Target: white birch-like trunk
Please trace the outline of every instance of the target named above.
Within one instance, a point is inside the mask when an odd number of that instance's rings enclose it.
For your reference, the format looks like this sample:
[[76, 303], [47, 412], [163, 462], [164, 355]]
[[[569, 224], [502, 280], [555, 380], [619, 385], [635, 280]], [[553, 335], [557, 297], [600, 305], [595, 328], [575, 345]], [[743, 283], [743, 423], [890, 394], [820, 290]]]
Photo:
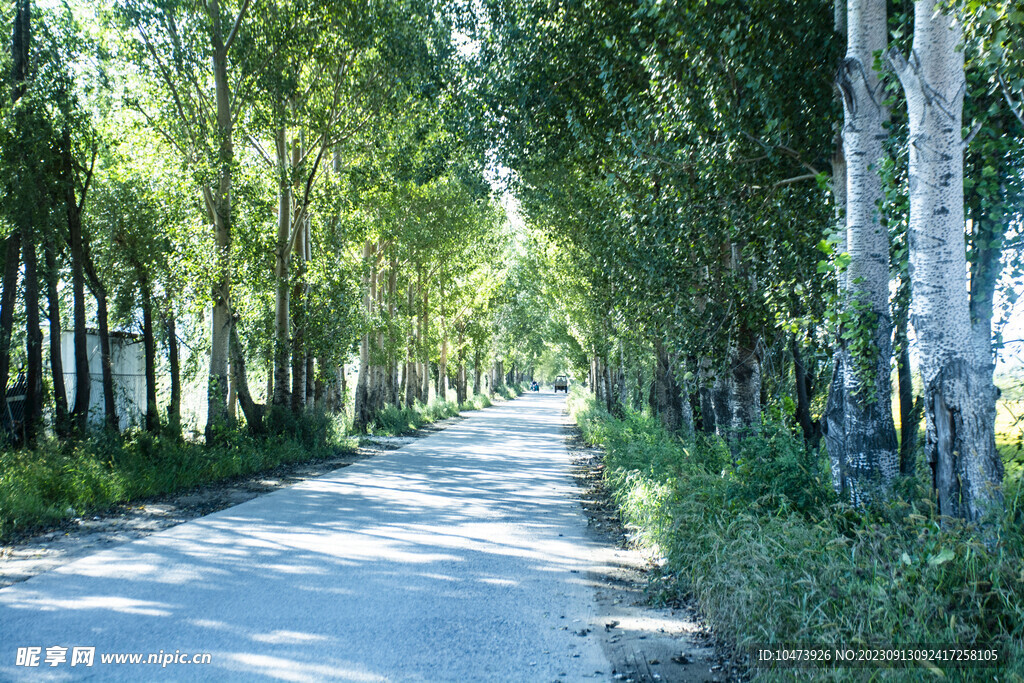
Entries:
[[[843, 466], [846, 461], [844, 378], [844, 349], [839, 343], [833, 354], [833, 369], [824, 416], [826, 449], [829, 455], [833, 485], [837, 493], [843, 493], [846, 489]], [[845, 253], [847, 248], [846, 231], [846, 164], [841, 137], [832, 160], [832, 183], [831, 188], [835, 204], [835, 213], [838, 239], [834, 248], [837, 253]], [[839, 269], [837, 273], [838, 291], [841, 298], [846, 286], [845, 270]]]
[[878, 166], [883, 157], [889, 117], [878, 72], [874, 68], [875, 54], [887, 48], [887, 0], [847, 0], [847, 52], [836, 79], [844, 105], [843, 147], [846, 163], [846, 250], [850, 258], [844, 281], [842, 304], [847, 319], [843, 332], [860, 329], [859, 335], [870, 335], [866, 351], [850, 352], [849, 340], [841, 339], [845, 457], [839, 459], [839, 475], [848, 499], [857, 506], [886, 495], [898, 473], [898, 449], [891, 409], [891, 318], [889, 310], [889, 240], [887, 228], [880, 221], [878, 205], [883, 196]]
[[[353, 426], [353, 430], [357, 432], [365, 431], [369, 424], [370, 413], [368, 405], [369, 395], [370, 354], [370, 331], [365, 331], [360, 340], [359, 367], [355, 395]], [[363, 284], [364, 295], [363, 304], [368, 316], [371, 312], [372, 303], [371, 298], [369, 270], [372, 266], [373, 251], [371, 242], [368, 238], [364, 242], [362, 255], [364, 267]]]
[[909, 60], [893, 50], [888, 57], [901, 82], [907, 98], [910, 133], [910, 204], [909, 237], [910, 277], [912, 295], [911, 318], [917, 337], [927, 426], [926, 449], [942, 514], [979, 522], [1001, 511], [1003, 465], [994, 442], [995, 393], [988, 374], [989, 358], [973, 342], [968, 296], [963, 189], [963, 157], [962, 112], [966, 85], [963, 53], [958, 50], [962, 30], [950, 17], [935, 12], [933, 0], [916, 0], [913, 48]]

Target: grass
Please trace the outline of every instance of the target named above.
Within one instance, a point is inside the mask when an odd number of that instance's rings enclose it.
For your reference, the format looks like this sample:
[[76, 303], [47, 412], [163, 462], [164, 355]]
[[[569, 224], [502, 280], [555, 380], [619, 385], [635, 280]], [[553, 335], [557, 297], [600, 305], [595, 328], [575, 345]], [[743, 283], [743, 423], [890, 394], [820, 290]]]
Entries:
[[345, 429], [342, 420], [328, 416], [311, 414], [299, 419], [283, 419], [274, 435], [258, 438], [239, 432], [226, 435], [221, 444], [209, 447], [171, 435], [134, 432], [120, 436], [103, 433], [87, 439], [60, 443], [53, 439], [40, 442], [34, 450], [19, 449], [0, 452], [0, 540], [7, 541], [18, 534], [72, 517], [106, 509], [113, 505], [189, 489], [199, 485], [273, 468], [281, 464], [314, 460], [354, 448], [354, 443], [344, 436]]
[[[586, 441], [605, 448], [605, 476], [624, 521], [638, 531], [641, 542], [665, 557], [660, 597], [692, 596], [718, 634], [741, 649], [757, 644], [805, 643], [825, 646], [998, 643], [1004, 668], [946, 670], [953, 680], [1022, 680], [1021, 638], [1024, 633], [1024, 512], [1010, 496], [998, 547], [989, 551], [966, 528], [951, 522], [940, 523], [926, 489], [915, 481], [901, 482], [905, 499], [863, 514], [835, 500], [822, 460], [806, 453], [801, 443], [784, 430], [766, 429], [762, 436], [742, 442], [735, 462], [721, 440], [700, 436], [684, 440], [663, 430], [657, 421], [637, 413], [616, 420], [578, 392], [569, 404]], [[923, 680], [936, 677], [922, 670], [807, 669], [800, 677], [816, 680]], [[789, 670], [780, 673], [760, 672], [761, 680], [791, 680], [800, 672]]]

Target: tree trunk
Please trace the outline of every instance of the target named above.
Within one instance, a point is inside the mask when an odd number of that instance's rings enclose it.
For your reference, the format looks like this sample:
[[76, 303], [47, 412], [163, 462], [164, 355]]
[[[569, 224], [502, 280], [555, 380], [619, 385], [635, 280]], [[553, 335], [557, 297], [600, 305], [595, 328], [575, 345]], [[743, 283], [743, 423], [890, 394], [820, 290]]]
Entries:
[[60, 312], [60, 301], [58, 288], [59, 280], [59, 272], [54, 244], [50, 242], [45, 246], [46, 282], [48, 306], [48, 318], [50, 334], [50, 362], [53, 387], [55, 415], [55, 432], [58, 437], [66, 437], [70, 430], [67, 395], [65, 386], [62, 351], [62, 332]]
[[40, 424], [42, 415], [43, 388], [42, 351], [42, 333], [40, 327], [39, 287], [36, 248], [32, 231], [23, 228], [24, 282], [24, 299], [26, 318], [26, 391], [24, 405], [23, 431], [26, 442], [34, 442]]
[[292, 323], [291, 356], [291, 375], [292, 379], [290, 408], [297, 416], [304, 409], [306, 394], [306, 369], [304, 335], [305, 318], [303, 290], [301, 282], [295, 282], [291, 298]]
[[654, 343], [655, 358], [654, 379], [654, 389], [657, 412], [665, 429], [671, 432], [680, 430], [679, 413], [673, 409], [673, 393], [676, 389], [669, 355], [660, 339], [656, 339]]
[[310, 408], [314, 405], [316, 398], [316, 380], [315, 357], [311, 351], [306, 350], [305, 355], [305, 382], [306, 388], [305, 405]]
[[811, 385], [812, 375], [808, 373], [804, 364], [798, 340], [794, 337], [791, 341], [791, 349], [794, 366], [794, 379], [796, 388], [797, 402], [796, 418], [801, 428], [806, 446], [809, 452], [816, 452], [819, 444], [821, 435], [820, 424], [812, 419], [811, 410], [812, 387]]
[[254, 403], [247, 381], [247, 376], [244, 352], [237, 333], [237, 321], [232, 317], [229, 333], [229, 338], [231, 357], [232, 381], [237, 399], [245, 417], [248, 428], [252, 433], [262, 433], [264, 425], [263, 417], [265, 411], [264, 406]]
[[742, 437], [759, 431], [761, 411], [761, 361], [756, 341], [747, 345], [737, 347], [732, 354], [730, 393], [731, 420], [730, 425], [731, 436]]
[[[448, 340], [442, 331], [442, 342], [440, 359], [438, 365], [438, 394], [442, 400], [447, 400], [449, 386], [447, 372]], [[444, 326], [442, 321], [442, 330]]]
[[100, 281], [93, 265], [86, 244], [86, 271], [89, 281], [90, 289], [97, 303], [97, 317], [99, 328], [101, 360], [102, 386], [106, 427], [116, 432], [120, 430], [120, 424], [116, 406], [113, 376], [112, 354], [110, 341], [107, 300], [107, 291]]
[[[372, 416], [368, 404], [369, 392], [370, 356], [370, 330], [367, 329], [361, 337], [360, 342], [359, 368], [356, 388], [353, 427], [354, 432], [362, 433], [366, 431], [372, 421]], [[371, 240], [365, 240], [362, 253], [364, 271], [362, 284], [364, 293], [363, 304], [368, 316], [372, 313], [369, 270], [372, 266], [373, 248]]]
[[0, 296], [0, 409], [2, 413], [0, 420], [11, 427], [6, 399], [6, 390], [9, 382], [11, 345], [15, 312], [21, 249], [21, 232], [15, 231], [6, 239], [6, 244], [2, 292]]
[[175, 435], [181, 433], [181, 389], [179, 351], [176, 329], [176, 321], [172, 303], [168, 296], [166, 303], [167, 309], [165, 323], [171, 383], [170, 392], [170, 401], [167, 409], [169, 426]]
[[153, 324], [152, 299], [152, 291], [147, 275], [141, 266], [137, 264], [136, 271], [138, 275], [143, 317], [143, 332], [145, 365], [146, 401], [145, 423], [147, 431], [156, 432], [160, 426], [156, 388], [156, 348]]
[[846, 497], [855, 505], [867, 504], [877, 496], [886, 497], [898, 470], [897, 442], [892, 418], [890, 374], [892, 326], [889, 309], [889, 240], [887, 227], [880, 223], [878, 206], [883, 197], [878, 165], [883, 158], [889, 114], [878, 72], [873, 67], [875, 54], [886, 49], [887, 37], [887, 0], [849, 0], [847, 17], [848, 47], [836, 81], [844, 104], [843, 149], [846, 161], [846, 248], [850, 258], [842, 295], [844, 312], [853, 319], [841, 330], [871, 337], [857, 340], [860, 350], [851, 353], [849, 342], [841, 334], [840, 343], [843, 349], [843, 379], [845, 460], [839, 464], [845, 469]]
[[211, 0], [209, 13], [212, 24], [211, 39], [214, 86], [215, 90], [218, 151], [217, 186], [215, 190], [206, 189], [207, 206], [212, 214], [215, 242], [214, 266], [216, 275], [211, 294], [213, 302], [210, 356], [208, 378], [208, 413], [205, 434], [207, 443], [216, 442], [219, 431], [227, 426], [227, 386], [229, 342], [233, 322], [230, 307], [231, 272], [230, 265], [232, 214], [232, 185], [234, 164], [232, 99], [227, 71], [229, 46], [225, 42], [219, 1]]
[[919, 397], [916, 401], [913, 394], [912, 372], [910, 360], [908, 330], [908, 311], [904, 309], [898, 319], [896, 337], [899, 350], [897, 365], [901, 423], [900, 430], [900, 475], [911, 476], [915, 473], [915, 456], [923, 404]]
[[481, 394], [481, 368], [482, 360], [480, 351], [474, 345], [474, 359], [473, 364], [474, 370], [473, 391], [475, 397]]
[[273, 380], [274, 388], [272, 404], [276, 406], [289, 406], [291, 402], [289, 365], [291, 348], [290, 311], [291, 296], [290, 265], [292, 249], [292, 208], [291, 203], [292, 191], [289, 175], [290, 166], [286, 132], [283, 127], [278, 129], [275, 138], [276, 155], [278, 167], [278, 219], [275, 252], [275, 323]]
[[[15, 311], [22, 238], [21, 231], [16, 228], [6, 239], [4, 271], [0, 299], [0, 422], [14, 428], [9, 419], [10, 413], [7, 405], [6, 396], [10, 371], [10, 355]], [[27, 0], [18, 0], [15, 5], [12, 35], [12, 83], [11, 96], [12, 102], [18, 102], [25, 90], [29, 67], [31, 32], [31, 14], [32, 4]]]
[[[830, 463], [831, 478], [835, 491], [841, 495], [847, 490], [844, 469], [848, 458], [845, 434], [845, 408], [846, 402], [844, 390], [845, 360], [846, 352], [841, 338], [837, 340], [833, 355], [833, 368], [823, 420], [823, 430]], [[847, 185], [847, 166], [840, 136], [832, 160], [832, 176], [831, 189], [835, 204], [836, 232], [838, 239], [834, 248], [838, 254], [846, 253], [847, 237], [846, 223]], [[837, 274], [838, 294], [841, 308], [846, 285], [846, 270], [839, 268]]]
[[731, 382], [725, 375], [717, 374], [712, 387], [712, 398], [715, 428], [718, 436], [726, 439], [731, 437], [732, 417], [733, 413], [732, 402]]
[[894, 50], [888, 55], [906, 94], [910, 128], [910, 200], [909, 245], [912, 297], [911, 320], [918, 338], [926, 420], [926, 455], [932, 469], [940, 513], [977, 522], [989, 521], [1003, 510], [1003, 464], [995, 445], [994, 430], [996, 393], [990, 379], [990, 356], [981, 354], [973, 340], [966, 279], [967, 269], [964, 238], [962, 110], [965, 84], [963, 52], [957, 49], [962, 33], [947, 15], [935, 12], [932, 0], [916, 0], [913, 50], [909, 62]]

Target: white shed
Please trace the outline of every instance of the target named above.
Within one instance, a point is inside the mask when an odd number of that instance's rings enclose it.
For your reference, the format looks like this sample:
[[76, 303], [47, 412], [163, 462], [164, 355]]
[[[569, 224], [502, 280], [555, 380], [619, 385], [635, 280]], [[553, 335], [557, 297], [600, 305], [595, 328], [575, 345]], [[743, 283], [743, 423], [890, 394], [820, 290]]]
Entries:
[[[140, 424], [144, 419], [146, 400], [144, 350], [141, 335], [123, 332], [110, 332], [110, 338], [115, 398], [120, 428]], [[103, 395], [100, 338], [97, 330], [88, 328], [86, 340], [91, 381], [90, 396], [90, 422], [97, 425], [102, 424], [105, 417]], [[66, 391], [70, 409], [74, 409], [76, 380], [73, 331], [62, 331], [61, 353]]]

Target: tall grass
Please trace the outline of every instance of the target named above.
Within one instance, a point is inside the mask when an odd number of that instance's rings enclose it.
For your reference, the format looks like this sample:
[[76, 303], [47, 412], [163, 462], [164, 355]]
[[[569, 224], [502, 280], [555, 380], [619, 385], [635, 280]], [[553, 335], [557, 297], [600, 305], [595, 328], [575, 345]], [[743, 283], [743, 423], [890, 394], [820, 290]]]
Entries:
[[[1003, 669], [963, 669], [944, 672], [956, 680], [1022, 680], [1021, 638], [1024, 633], [1024, 538], [1021, 507], [1010, 497], [998, 547], [990, 551], [959, 523], [938, 519], [926, 489], [912, 481], [903, 482], [904, 498], [865, 514], [836, 501], [819, 459], [806, 454], [801, 442], [782, 430], [766, 429], [764, 435], [742, 442], [735, 462], [720, 440], [700, 436], [684, 440], [663, 430], [657, 421], [636, 413], [615, 420], [587, 397], [574, 395], [569, 404], [586, 441], [605, 447], [605, 476], [624, 521], [638, 530], [642, 542], [660, 552], [666, 560], [665, 596], [691, 594], [717, 632], [741, 648], [756, 644], [804, 643], [826, 645], [999, 644]], [[916, 680], [923, 670], [809, 670], [802, 677], [818, 680]], [[791, 680], [796, 670], [761, 675]]]
[[198, 485], [269, 469], [281, 464], [317, 459], [354, 448], [354, 444], [344, 436], [345, 429], [341, 420], [329, 416], [310, 414], [300, 419], [291, 418], [272, 435], [258, 438], [239, 432], [228, 434], [218, 445], [209, 447], [171, 435], [135, 432], [120, 436], [101, 434], [85, 440], [60, 442], [53, 440], [42, 441], [32, 450], [25, 449], [0, 451], [0, 540], [8, 540], [15, 534], [78, 515], [104, 509], [116, 504], [188, 489]]
[[456, 402], [435, 397], [426, 404], [418, 401], [411, 407], [389, 405], [379, 412], [369, 430], [372, 434], [393, 436], [410, 433], [427, 424], [458, 415], [462, 411], [478, 410], [491, 406], [491, 401], [486, 394], [473, 395], [460, 405]]

